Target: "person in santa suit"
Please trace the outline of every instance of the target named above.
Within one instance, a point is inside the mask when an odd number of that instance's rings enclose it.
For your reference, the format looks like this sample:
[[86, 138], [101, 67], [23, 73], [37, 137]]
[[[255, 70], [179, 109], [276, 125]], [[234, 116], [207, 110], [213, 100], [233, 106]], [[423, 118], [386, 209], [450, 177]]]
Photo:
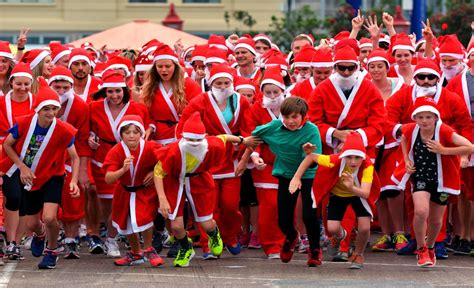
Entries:
[[391, 77], [398, 77], [403, 79], [404, 83], [408, 84], [412, 84], [413, 79], [414, 67], [412, 64], [412, 61], [415, 54], [415, 49], [412, 42], [408, 36], [404, 33], [400, 33], [395, 35], [391, 37], [391, 48], [390, 52], [395, 59], [396, 64], [390, 68], [388, 76]]
[[[117, 127], [121, 120], [126, 115], [137, 115], [144, 119], [148, 134], [151, 129], [148, 111], [143, 104], [134, 102], [130, 100], [130, 93], [125, 81], [123, 75], [117, 72], [110, 70], [103, 74], [103, 83], [100, 90], [93, 95], [89, 108], [90, 112], [90, 134], [88, 143], [93, 152], [91, 159], [91, 170], [102, 209], [102, 215], [108, 224], [108, 237], [105, 243], [107, 247], [107, 255], [111, 257], [120, 257], [120, 252], [115, 237], [117, 233], [111, 222], [111, 212], [113, 195], [116, 184], [107, 184], [104, 179], [105, 173], [102, 167], [108, 151], [116, 144], [120, 141], [120, 136], [117, 132]], [[95, 226], [87, 228], [91, 231], [91, 240], [89, 248], [90, 253], [99, 254], [104, 252], [99, 236], [98, 218], [94, 220]]]
[[[12, 128], [16, 123], [17, 118], [31, 113], [33, 104], [33, 97], [30, 91], [33, 80], [31, 70], [27, 64], [23, 63], [19, 63], [14, 68], [8, 80], [12, 88], [4, 97], [0, 97], [0, 143], [3, 143], [8, 134], [8, 130]], [[3, 185], [3, 189], [5, 208], [5, 225], [7, 236], [7, 242], [6, 255], [10, 260], [21, 259], [22, 254], [19, 246], [22, 232], [19, 225], [21, 216], [24, 216], [24, 212], [20, 211], [21, 199], [20, 195], [11, 190], [7, 187]]]
[[176, 137], [175, 133], [176, 125], [179, 121], [184, 108], [193, 97], [199, 94], [201, 90], [198, 84], [188, 77], [184, 78], [184, 73], [183, 69], [179, 64], [177, 56], [169, 46], [165, 44], [161, 44], [154, 52], [154, 64], [150, 70], [143, 86], [142, 94], [143, 102], [148, 109], [153, 125], [152, 135], [147, 135], [146, 139], [154, 139], [157, 143], [165, 145], [176, 141]]
[[153, 64], [153, 56], [142, 53], [133, 61], [134, 66], [133, 85], [131, 89], [132, 95], [132, 100], [136, 102], [141, 102], [141, 93], [145, 79], [146, 72], [150, 70]]
[[316, 52], [315, 48], [309, 45], [305, 45], [294, 59], [294, 63], [293, 64], [295, 77], [296, 83], [300, 83], [306, 80], [311, 78], [312, 73], [311, 69], [312, 65], [312, 60]]
[[63, 187], [61, 209], [62, 207], [62, 219], [65, 236], [66, 251], [65, 256], [66, 259], [79, 259], [78, 248], [79, 243], [75, 240], [78, 233], [79, 221], [85, 217], [85, 192], [89, 187], [88, 163], [90, 155], [92, 157], [92, 151], [88, 145], [89, 129], [90, 125], [89, 116], [89, 106], [79, 96], [75, 95], [72, 89], [73, 83], [72, 72], [63, 66], [57, 66], [52, 73], [48, 83], [53, 90], [60, 96], [61, 108], [57, 116], [61, 120], [70, 124], [77, 129], [75, 141], [75, 145], [80, 161], [80, 166], [78, 179], [81, 192], [80, 197], [72, 198], [69, 193], [69, 185], [72, 176], [70, 162], [66, 160], [66, 174], [65, 183]]
[[[113, 261], [116, 266], [127, 266], [139, 264], [148, 261], [154, 268], [165, 264], [152, 245], [153, 231], [153, 221], [158, 211], [158, 198], [153, 185], [153, 168], [157, 161], [155, 151], [160, 145], [153, 142], [144, 140], [145, 130], [142, 119], [136, 115], [125, 115], [116, 129], [121, 141], [112, 148], [107, 154], [103, 167], [105, 171], [105, 182], [109, 184], [117, 184], [114, 193], [112, 208], [112, 224], [122, 235], [126, 235], [132, 249], [123, 258]], [[144, 244], [144, 251], [140, 246], [140, 232], [143, 236]]]
[[251, 105], [255, 103], [256, 101], [261, 100], [262, 96], [260, 90], [253, 81], [247, 78], [241, 77], [236, 76], [234, 81], [235, 91], [246, 98]]
[[88, 51], [82, 48], [76, 48], [71, 51], [69, 60], [68, 67], [71, 71], [73, 76], [74, 84], [73, 89], [74, 93], [78, 95], [83, 100], [88, 103], [92, 101], [92, 95], [99, 90], [99, 85], [101, 84], [101, 80], [91, 75], [92, 69], [92, 61], [90, 55]]
[[234, 48], [234, 52], [235, 56], [238, 66], [237, 71], [237, 75], [243, 77], [251, 79], [258, 85], [262, 76], [261, 70], [256, 65], [256, 56], [257, 54], [254, 41], [250, 38], [242, 37], [238, 41]]
[[325, 155], [317, 154], [309, 154], [300, 165], [293, 178], [290, 184], [289, 190], [291, 194], [301, 187], [301, 178], [305, 171], [314, 163], [319, 165], [315, 181], [320, 189], [316, 191], [315, 197], [317, 204], [325, 194], [329, 194], [329, 202], [327, 208], [328, 212], [327, 223], [328, 231], [334, 236], [336, 243], [336, 249], [340, 248], [340, 242], [346, 238], [348, 234], [346, 230], [341, 226], [341, 222], [345, 214], [346, 209], [350, 205], [355, 212], [358, 224], [358, 232], [355, 241], [355, 248], [351, 257], [351, 269], [359, 269], [363, 267], [364, 260], [363, 253], [370, 235], [370, 223], [373, 217], [373, 213], [379, 194], [379, 188], [376, 174], [372, 163], [366, 154], [366, 150], [362, 140], [360, 134], [353, 132], [347, 136], [347, 139], [340, 154]]
[[[474, 157], [472, 154], [467, 167], [461, 169], [462, 185], [461, 193], [458, 199], [458, 209], [461, 228], [460, 235], [457, 235], [459, 244], [454, 247], [454, 250], [456, 254], [464, 255], [469, 254], [474, 257], [474, 222], [470, 220], [474, 214]], [[447, 89], [459, 95], [464, 101], [471, 115], [471, 119], [474, 119], [474, 108], [472, 103], [474, 103], [474, 43], [467, 49], [467, 58], [471, 67], [450, 80], [446, 88]], [[471, 127], [474, 132], [474, 127], [471, 121]], [[470, 139], [472, 143], [474, 139]]]
[[400, 190], [404, 190], [407, 182], [411, 179], [412, 187], [412, 197], [415, 211], [413, 221], [414, 234], [417, 245], [417, 266], [426, 267], [434, 267], [436, 263], [436, 257], [434, 245], [445, 220], [444, 217], [449, 195], [459, 195], [461, 186], [459, 171], [459, 162], [456, 155], [468, 155], [474, 151], [474, 147], [470, 141], [456, 133], [454, 129], [440, 121], [441, 116], [434, 99], [430, 97], [418, 97], [415, 102], [412, 118], [416, 123], [403, 124], [401, 142], [401, 146], [403, 153], [403, 158], [394, 172], [393, 178], [398, 185]]
[[[310, 96], [309, 107], [309, 119], [318, 126], [321, 132], [323, 145], [323, 154], [330, 154], [337, 153], [346, 139], [347, 135], [354, 131], [359, 133], [367, 150], [367, 154], [371, 159], [375, 159], [375, 146], [382, 138], [385, 132], [385, 110], [382, 98], [377, 88], [366, 78], [357, 77], [358, 65], [358, 58], [352, 47], [344, 46], [336, 50], [334, 62], [335, 73], [319, 84]], [[338, 255], [332, 255], [335, 261], [347, 261], [350, 237], [347, 237]], [[355, 221], [355, 216], [352, 209], [348, 209], [342, 224], [346, 231], [352, 231], [352, 227]], [[324, 197], [322, 205], [327, 201], [329, 197]], [[326, 211], [322, 210], [323, 218]]]
[[[192, 68], [192, 72], [190, 74], [191, 79], [192, 79], [201, 86], [203, 93], [205, 90], [205, 80], [206, 72], [205, 74], [206, 66], [205, 62], [206, 58], [206, 55], [210, 49], [206, 43], [202, 45], [195, 45], [191, 55], [190, 63]], [[217, 49], [219, 48], [214, 48]]]
[[[277, 197], [278, 179], [272, 176], [273, 165], [275, 158], [268, 145], [262, 144], [250, 155], [250, 151], [246, 152], [239, 163], [239, 167], [250, 157], [254, 167], [250, 170], [252, 176], [258, 202], [257, 210], [258, 220], [258, 225], [254, 225], [252, 233], [249, 240], [252, 241], [252, 235], [259, 240], [264, 252], [268, 259], [280, 259], [280, 250], [284, 240], [284, 236], [279, 230], [277, 212]], [[247, 117], [249, 131], [253, 131], [258, 126], [266, 124], [276, 119], [280, 119], [280, 106], [284, 99], [284, 92], [285, 86], [278, 66], [266, 69], [261, 85], [263, 96], [262, 100], [258, 100], [248, 111]], [[236, 171], [237, 175], [241, 173], [238, 168]]]
[[70, 48], [68, 47], [63, 45], [62, 46], [60, 42], [51, 42], [50, 41], [49, 46], [51, 52], [52, 64], [56, 66], [62, 66], [66, 68], [68, 68], [69, 59], [71, 52]]
[[[44, 79], [39, 78], [40, 86], [39, 92], [35, 96], [34, 113], [17, 119], [17, 123], [9, 130], [10, 134], [5, 140], [4, 145], [5, 152], [8, 157], [4, 157], [0, 163], [0, 169], [4, 182], [3, 186], [5, 190], [22, 194], [23, 200], [20, 214], [26, 215], [26, 223], [28, 228], [34, 232], [31, 248], [33, 256], [39, 257], [44, 254], [42, 261], [38, 265], [38, 269], [48, 269], [55, 268], [58, 256], [58, 242], [59, 228], [57, 218], [58, 209], [60, 204], [64, 180], [66, 151], [71, 160], [72, 176], [69, 186], [69, 192], [72, 197], [78, 197], [80, 193], [77, 183], [79, 166], [79, 159], [74, 144], [76, 129], [69, 124], [55, 118], [61, 106], [58, 95], [48, 85]], [[48, 243], [45, 249], [46, 237]]]
[[[176, 131], [178, 137], [181, 135], [185, 121], [197, 110], [200, 114], [203, 122], [209, 135], [218, 135], [222, 134], [235, 135], [241, 135], [246, 129], [246, 121], [245, 117], [249, 104], [247, 100], [239, 94], [235, 93], [233, 85], [233, 75], [236, 71], [224, 64], [215, 65], [211, 71], [209, 82], [211, 86], [211, 91], [201, 94], [193, 99], [184, 110], [182, 117]], [[237, 240], [237, 236], [240, 230], [241, 220], [241, 215], [239, 211], [240, 189], [240, 178], [235, 176], [234, 170], [235, 170], [237, 163], [238, 148], [227, 142], [225, 159], [221, 164], [214, 167], [210, 170], [216, 183], [216, 195], [217, 199], [214, 216], [221, 230], [222, 238], [231, 254], [240, 254], [240, 246]], [[204, 252], [208, 254], [207, 248], [204, 243]]]
[[[414, 102], [419, 97], [426, 96], [432, 98], [437, 104], [440, 115], [440, 119], [446, 124], [450, 126], [459, 134], [468, 139], [472, 138], [471, 119], [466, 105], [461, 97], [443, 88], [439, 80], [441, 78], [439, 69], [435, 62], [427, 59], [421, 59], [417, 64], [415, 68], [414, 77], [415, 84], [410, 86], [406, 85], [387, 100], [386, 107], [387, 111], [388, 131], [391, 131], [391, 137], [398, 139], [402, 132], [401, 128], [403, 124], [412, 123], [411, 113], [414, 109]], [[446, 229], [444, 225], [436, 241], [436, 256], [445, 260], [448, 256], [445, 247], [444, 241]], [[413, 203], [410, 192], [405, 190], [405, 202], [408, 214], [408, 219], [413, 219]], [[411, 254], [416, 250], [415, 239], [412, 238], [404, 248], [400, 249], [397, 253], [402, 255]], [[468, 156], [461, 156], [461, 163], [468, 163]], [[396, 185], [392, 180], [392, 184], [387, 182], [387, 185]], [[400, 162], [400, 158], [396, 161]]]
[[12, 72], [15, 65], [14, 57], [11, 51], [9, 42], [4, 41], [0, 41], [0, 96], [6, 95], [9, 90], [11, 89], [9, 81]]
[[312, 77], [304, 80], [300, 83], [296, 83], [296, 84], [290, 91], [290, 87], [288, 94], [292, 96], [298, 96], [303, 98], [309, 102], [310, 96], [313, 91], [317, 85], [329, 77], [333, 72], [334, 63], [333, 62], [332, 52], [330, 48], [321, 48], [317, 49], [311, 61], [311, 68]]
[[192, 245], [186, 234], [183, 219], [184, 198], [187, 198], [196, 222], [198, 222], [209, 238], [208, 246], [213, 256], [218, 257], [222, 254], [223, 244], [220, 233], [215, 220], [213, 220], [213, 212], [215, 208], [216, 195], [215, 184], [210, 171], [214, 166], [219, 165], [226, 160], [227, 143], [244, 145], [248, 147], [254, 147], [256, 143], [252, 137], [244, 138], [231, 135], [206, 136], [206, 127], [202, 121], [199, 112], [194, 112], [186, 121], [183, 126], [181, 140], [157, 151], [159, 160], [155, 167], [154, 173], [155, 185], [160, 200], [160, 213], [166, 218], [171, 219], [171, 228], [175, 237], [180, 244], [180, 249], [173, 263], [177, 267], [187, 267], [195, 254]]
[[197, 74], [196, 82], [201, 86], [202, 92], [206, 92], [210, 90], [210, 86], [209, 82], [210, 72], [214, 66], [219, 64], [228, 63], [227, 58], [227, 51], [213, 46], [208, 46], [210, 47], [206, 50], [204, 63], [205, 67], [203, 76], [201, 72], [197, 73], [199, 76], [199, 78]]

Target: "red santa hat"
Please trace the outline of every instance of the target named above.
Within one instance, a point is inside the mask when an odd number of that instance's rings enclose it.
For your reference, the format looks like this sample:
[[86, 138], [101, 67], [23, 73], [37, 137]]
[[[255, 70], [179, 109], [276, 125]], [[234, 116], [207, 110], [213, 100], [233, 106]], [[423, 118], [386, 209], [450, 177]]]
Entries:
[[333, 67], [334, 65], [332, 51], [330, 48], [319, 48], [321, 49], [317, 49], [312, 59], [311, 63], [312, 67], [317, 68], [322, 68]]
[[255, 93], [257, 90], [257, 89], [254, 82], [249, 78], [248, 78], [237, 76], [236, 75], [234, 83], [235, 89], [235, 90], [246, 89], [250, 89], [254, 91]]
[[205, 58], [204, 64], [215, 63], [226, 63], [227, 54], [228, 53], [223, 50], [219, 48], [215, 47], [209, 47], [209, 49], [207, 49], [206, 56], [206, 60]]
[[144, 138], [146, 129], [145, 131], [144, 124], [142, 118], [138, 115], [127, 115], [123, 116], [117, 128], [117, 135], [118, 133], [121, 139], [120, 131], [122, 128], [126, 126], [131, 124], [134, 125], [139, 128], [140, 132], [142, 138]]
[[335, 46], [335, 49], [336, 51], [341, 48], [345, 46], [348, 46], [352, 48], [358, 57], [360, 54], [360, 49], [358, 43], [356, 39], [348, 38], [340, 40]]
[[361, 157], [366, 160], [366, 149], [364, 145], [363, 140], [360, 134], [356, 132], [352, 132], [347, 136], [342, 148], [342, 152], [339, 156], [340, 159], [349, 156], [356, 156]]
[[10, 81], [13, 77], [26, 77], [32, 80], [33, 80], [32, 71], [29, 65], [25, 63], [19, 62], [21, 63], [16, 64], [12, 70], [12, 71], [9, 78]]
[[153, 65], [153, 58], [155, 58], [151, 55], [141, 53], [135, 60], [134, 63], [134, 71], [137, 72], [148, 71]]
[[234, 51], [240, 48], [244, 48], [250, 51], [253, 55], [257, 55], [256, 49], [255, 48], [255, 44], [254, 40], [249, 38], [243, 37], [244, 38], [240, 38], [234, 48]]
[[218, 64], [213, 66], [210, 72], [209, 84], [213, 84], [212, 83], [215, 79], [220, 78], [222, 77], [227, 78], [233, 81], [234, 77], [233, 76], [235, 73], [233, 69], [231, 68], [226, 64]]
[[118, 56], [113, 56], [106, 62], [106, 66], [102, 73], [102, 74], [106, 71], [110, 70], [123, 69], [127, 75], [124, 76], [128, 77], [131, 75], [131, 71], [130, 73], [132, 63], [130, 59], [124, 57]]
[[82, 48], [76, 48], [71, 51], [68, 67], [69, 69], [73, 63], [76, 61], [80, 61], [81, 60], [86, 62], [90, 65], [92, 65], [92, 63], [89, 52], [86, 50]]
[[439, 118], [440, 118], [440, 114], [436, 103], [432, 97], [417, 97], [415, 101], [414, 108], [414, 109], [411, 116], [412, 120], [415, 120], [416, 114], [420, 113], [421, 112], [430, 112], [434, 114]]
[[14, 60], [14, 57], [12, 53], [11, 54], [10, 43], [6, 41], [0, 41], [0, 57], [3, 57]]
[[311, 62], [316, 52], [316, 50], [313, 46], [309, 45], [304, 45], [306, 46], [303, 46], [299, 53], [295, 56], [294, 61], [294, 67], [298, 68], [299, 67], [311, 67], [312, 63], [313, 62]]
[[223, 35], [210, 35], [209, 39], [208, 40], [208, 46], [210, 47], [214, 47], [218, 48], [227, 52], [228, 51], [228, 47], [226, 45], [226, 41]]
[[51, 55], [53, 64], [55, 64], [63, 57], [71, 54], [71, 49], [70, 51], [69, 47], [61, 45], [62, 44], [57, 43], [55, 43], [59, 45], [51, 45], [54, 43], [50, 43]]
[[441, 74], [438, 66], [434, 61], [427, 59], [420, 59], [417, 63], [417, 64], [414, 71], [414, 77], [419, 74], [422, 73], [426, 73], [436, 75], [439, 80]]
[[447, 56], [453, 57], [453, 58], [462, 60], [463, 58], [464, 60], [464, 53], [463, 46], [459, 41], [456, 35], [452, 34], [454, 35], [446, 35], [446, 36], [443, 42], [439, 48], [439, 53], [440, 57]]
[[181, 58], [184, 59], [186, 58], [188, 54], [192, 53], [195, 49], [195, 46], [189, 46], [191, 47], [187, 47], [182, 53]]
[[205, 45], [195, 45], [193, 51], [192, 50], [191, 62], [198, 61], [203, 61], [203, 63], [206, 59], [206, 56], [209, 48], [208, 45], [204, 44]]
[[286, 87], [282, 77], [280, 68], [278, 67], [270, 67], [265, 70], [264, 76], [260, 85], [260, 89], [263, 90], [263, 86], [266, 84], [273, 84], [285, 91]]
[[350, 32], [348, 31], [341, 31], [328, 41], [334, 45], [338, 43], [340, 41], [344, 39], [345, 39], [349, 38], [350, 34]]
[[29, 64], [31, 69], [33, 69], [43, 61], [46, 57], [50, 55], [50, 52], [46, 50], [40, 49], [34, 49], [28, 51], [24, 53], [23, 57], [21, 58], [21, 62], [23, 62]]
[[373, 41], [371, 39], [364, 37], [362, 37], [359, 41], [359, 47], [360, 49], [365, 48], [373, 48]]
[[73, 78], [73, 76], [70, 70], [63, 66], [56, 66], [51, 73], [51, 75], [49, 79], [48, 80], [48, 85], [50, 85], [55, 81], [66, 81], [72, 84], [74, 83]]
[[280, 70], [282, 72], [284, 71], [286, 73], [281, 73], [283, 77], [287, 75], [288, 69], [288, 62], [287, 64], [285, 57], [281, 54], [277, 54], [279, 55], [274, 55], [267, 59], [267, 60], [265, 63], [265, 69], [267, 69], [273, 67], [278, 67]]
[[394, 38], [393, 45], [391, 51], [393, 56], [395, 52], [397, 50], [408, 50], [414, 53], [415, 53], [415, 49], [410, 38], [406, 34], [402, 32], [391, 37]]
[[353, 63], [359, 65], [358, 58], [355, 52], [351, 47], [347, 46], [344, 46], [335, 51], [334, 64], [337, 64], [343, 62], [348, 62]]
[[100, 52], [95, 48], [91, 42], [83, 42], [85, 43], [81, 44], [80, 48], [91, 51], [94, 55], [94, 58], [99, 58], [100, 56]]
[[55, 107], [61, 108], [60, 100], [58, 94], [48, 86], [48, 84], [44, 78], [43, 77], [39, 77], [38, 79], [39, 83], [39, 88], [38, 93], [34, 96], [35, 101], [33, 106], [36, 113], [37, 113], [44, 107], [50, 105], [57, 106]]
[[383, 34], [385, 33], [380, 33], [379, 41], [378, 41], [379, 43], [382, 42], [386, 43], [390, 45], [390, 39], [389, 35]]
[[142, 54], [144, 54], [148, 55], [153, 53], [157, 48], [157, 47], [161, 45], [161, 42], [156, 39], [153, 39], [142, 45], [141, 49], [140, 49]]
[[94, 68], [94, 76], [100, 78], [102, 77], [102, 73], [107, 66], [107, 63], [101, 62], [99, 62], [99, 64], [98, 62]]
[[179, 62], [178, 57], [174, 51], [167, 45], [165, 44], [161, 44], [161, 45], [157, 47], [153, 54], [154, 56], [154, 62], [158, 61], [159, 60], [165, 60], [163, 59], [171, 60], [176, 63], [178, 64]]
[[382, 61], [386, 63], [387, 67], [390, 67], [390, 64], [387, 52], [379, 47], [371, 52], [367, 58], [367, 65], [368, 65], [373, 62], [380, 61]]
[[254, 42], [260, 41], [264, 41], [265, 42], [270, 46], [272, 45], [272, 42], [269, 36], [265, 34], [261, 33], [258, 34], [253, 37]]
[[182, 137], [190, 139], [204, 139], [206, 135], [206, 130], [204, 125], [201, 119], [200, 113], [196, 111], [190, 116], [184, 124], [183, 126], [183, 130]]
[[112, 88], [123, 87], [127, 87], [124, 76], [118, 72], [117, 72], [113, 70], [107, 70], [109, 71], [105, 71], [102, 75], [102, 82], [103, 82], [100, 87], [101, 89], [104, 88]]
[[308, 34], [302, 33], [298, 35], [294, 38], [298, 38], [302, 37], [308, 40], [309, 41], [311, 46], [315, 44], [314, 43], [315, 40], [312, 34]]

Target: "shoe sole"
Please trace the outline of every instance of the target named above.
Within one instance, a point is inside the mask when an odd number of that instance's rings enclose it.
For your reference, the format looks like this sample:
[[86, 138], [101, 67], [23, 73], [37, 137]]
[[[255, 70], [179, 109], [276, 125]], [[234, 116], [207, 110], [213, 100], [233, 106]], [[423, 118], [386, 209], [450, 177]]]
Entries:
[[351, 264], [350, 269], [360, 269], [364, 266], [362, 265], [352, 265]]
[[428, 263], [421, 264], [417, 263], [417, 266], [420, 267], [425, 268], [429, 268], [433, 266], [431, 265], [435, 265], [431, 262], [426, 262]]
[[392, 249], [376, 249], [372, 248], [371, 251], [374, 252], [390, 252], [394, 251], [398, 252], [396, 250]]
[[38, 269], [54, 269], [57, 267], [55, 266], [48, 266], [50, 265], [46, 266], [39, 266], [38, 264]]
[[146, 261], [142, 260], [138, 260], [125, 264], [118, 264], [114, 262], [114, 265], [124, 267], [129, 266], [133, 266], [142, 264]]
[[99, 254], [103, 254], [105, 252], [104, 249], [100, 248], [101, 247], [97, 247], [91, 250], [89, 250], [90, 255], [91, 254], [95, 254], [95, 255]]

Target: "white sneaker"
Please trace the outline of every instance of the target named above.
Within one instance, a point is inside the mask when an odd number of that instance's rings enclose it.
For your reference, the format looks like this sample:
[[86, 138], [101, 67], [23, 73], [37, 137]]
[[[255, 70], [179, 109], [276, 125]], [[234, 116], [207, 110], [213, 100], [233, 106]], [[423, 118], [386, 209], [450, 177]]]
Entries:
[[121, 256], [119, 248], [117, 241], [113, 238], [107, 238], [105, 242], [105, 244], [107, 251], [107, 256], [112, 257], [119, 257]]
[[267, 259], [271, 260], [276, 259], [281, 259], [280, 257], [280, 253], [271, 253], [267, 255]]
[[31, 250], [31, 244], [33, 237], [34, 236], [30, 236], [26, 237], [26, 238], [24, 242], [24, 249], [29, 250]]
[[79, 229], [79, 236], [81, 239], [86, 237], [87, 235], [87, 228], [85, 224], [80, 224]]
[[307, 249], [309, 248], [309, 241], [307, 235], [301, 235], [300, 238], [300, 245], [298, 249], [298, 253], [307, 253]]

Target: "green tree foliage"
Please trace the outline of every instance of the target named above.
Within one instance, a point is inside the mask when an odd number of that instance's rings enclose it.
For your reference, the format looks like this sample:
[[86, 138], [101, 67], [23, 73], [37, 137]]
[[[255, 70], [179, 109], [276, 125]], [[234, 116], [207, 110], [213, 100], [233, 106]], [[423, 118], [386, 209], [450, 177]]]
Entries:
[[468, 1], [453, 1], [448, 1], [447, 6], [448, 10], [446, 15], [438, 14], [431, 17], [430, 20], [435, 31], [439, 33], [437, 35], [456, 34], [459, 39], [465, 46], [468, 45], [469, 41], [471, 37], [471, 29], [470, 25], [472, 21], [474, 21], [474, 3], [467, 3]]

